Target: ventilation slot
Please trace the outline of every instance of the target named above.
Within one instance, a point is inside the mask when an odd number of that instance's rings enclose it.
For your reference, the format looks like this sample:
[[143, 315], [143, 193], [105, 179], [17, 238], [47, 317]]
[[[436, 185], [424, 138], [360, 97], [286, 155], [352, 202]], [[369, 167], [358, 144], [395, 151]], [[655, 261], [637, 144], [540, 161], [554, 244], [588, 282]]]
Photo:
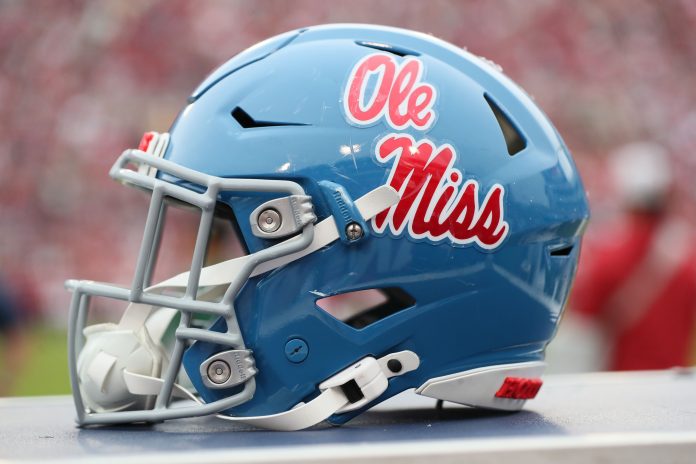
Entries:
[[356, 329], [361, 329], [414, 305], [416, 300], [400, 288], [393, 287], [388, 288], [363, 290], [325, 297], [316, 301], [317, 306], [335, 318]]
[[526, 146], [526, 140], [509, 118], [491, 98], [485, 93], [484, 97], [494, 114], [503, 134], [507, 147], [508, 153], [511, 157], [523, 150]]
[[561, 257], [570, 255], [573, 249], [573, 245], [569, 245], [571, 246], [564, 246], [557, 248], [551, 250], [550, 253], [551, 256], [559, 256]]
[[367, 41], [355, 41], [357, 45], [378, 50], [387, 52], [401, 57], [408, 56], [419, 56], [419, 53], [405, 48], [382, 43]]
[[256, 120], [240, 107], [236, 107], [231, 113], [232, 117], [244, 128], [274, 127], [281, 126], [306, 126], [309, 124], [288, 122], [264, 121]]

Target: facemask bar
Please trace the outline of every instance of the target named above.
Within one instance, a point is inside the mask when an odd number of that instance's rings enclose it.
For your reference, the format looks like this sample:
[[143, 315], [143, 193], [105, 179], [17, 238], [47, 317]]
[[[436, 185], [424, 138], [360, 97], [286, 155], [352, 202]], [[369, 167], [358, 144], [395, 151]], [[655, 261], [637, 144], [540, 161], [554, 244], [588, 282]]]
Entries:
[[[246, 349], [236, 317], [234, 298], [259, 264], [303, 250], [311, 244], [314, 236], [314, 224], [310, 221], [303, 226], [301, 234], [278, 244], [246, 256], [236, 275], [230, 277], [231, 281], [220, 302], [198, 301], [199, 283], [218, 194], [223, 191], [280, 193], [290, 195], [305, 195], [303, 188], [295, 182], [283, 180], [220, 178], [189, 169], [167, 160], [156, 157], [139, 150], [125, 150], [109, 172], [112, 178], [152, 191], [151, 201], [131, 289], [90, 281], [67, 281], [66, 286], [73, 294], [70, 308], [68, 342], [70, 379], [78, 416], [77, 421], [83, 425], [157, 421], [214, 414], [250, 400], [256, 390], [253, 376], [244, 383], [242, 391], [231, 396], [208, 404], [170, 408], [170, 402], [187, 340], [196, 340], [228, 346], [232, 349]], [[153, 409], [95, 413], [86, 410], [81, 390], [77, 362], [84, 341], [83, 336], [91, 296], [97, 296], [126, 301], [133, 305], [143, 305], [143, 311], [148, 312], [155, 308], [172, 308], [178, 310], [181, 314], [169, 365], [162, 377], [162, 385]], [[147, 288], [152, 274], [162, 223], [165, 196], [193, 205], [201, 210], [201, 218], [184, 295], [179, 297], [156, 293], [156, 287]], [[191, 327], [192, 312], [224, 317], [227, 324], [227, 333], [219, 333]], [[204, 188], [201, 193], [145, 174], [153, 169]], [[137, 171], [126, 168], [128, 164], [146, 166], [152, 168]]]

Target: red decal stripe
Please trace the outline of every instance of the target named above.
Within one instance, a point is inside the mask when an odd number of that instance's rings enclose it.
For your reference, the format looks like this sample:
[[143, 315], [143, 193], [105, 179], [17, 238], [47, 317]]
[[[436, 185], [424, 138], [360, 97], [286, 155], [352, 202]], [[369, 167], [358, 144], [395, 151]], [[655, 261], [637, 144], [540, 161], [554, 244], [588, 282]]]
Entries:
[[147, 132], [143, 134], [143, 135], [138, 146], [138, 150], [145, 151], [145, 153], [148, 149], [150, 144], [155, 136], [155, 132]]
[[522, 400], [531, 399], [536, 396], [543, 383], [540, 378], [506, 377], [500, 388], [496, 393], [495, 396], [499, 398], [521, 399]]

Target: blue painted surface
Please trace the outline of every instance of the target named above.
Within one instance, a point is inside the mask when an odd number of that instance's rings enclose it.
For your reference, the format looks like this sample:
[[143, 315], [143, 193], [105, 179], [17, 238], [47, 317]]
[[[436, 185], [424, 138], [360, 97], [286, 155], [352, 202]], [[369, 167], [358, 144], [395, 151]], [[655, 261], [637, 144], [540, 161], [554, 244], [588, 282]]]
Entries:
[[[246, 345], [253, 350], [258, 370], [256, 397], [228, 412], [235, 415], [259, 415], [285, 411], [317, 394], [316, 385], [361, 358], [410, 349], [421, 357], [420, 369], [393, 379], [379, 401], [435, 377], [485, 365], [543, 359], [545, 346], [553, 336], [573, 280], [582, 232], [589, 214], [584, 189], [567, 148], [542, 112], [515, 84], [478, 58], [432, 37], [394, 29], [350, 25], [312, 28], [269, 43], [276, 44], [242, 67], [231, 61], [200, 87], [205, 89], [181, 114], [171, 130], [171, 141], [165, 157], [185, 166], [216, 176], [291, 179], [300, 182], [312, 198], [320, 221], [332, 213], [317, 182], [339, 183], [354, 200], [387, 182], [390, 167], [374, 160], [375, 142], [393, 130], [382, 121], [368, 127], [356, 127], [346, 122], [341, 100], [348, 75], [357, 61], [376, 50], [356, 45], [356, 40], [379, 42], [417, 52], [425, 67], [425, 80], [435, 86], [439, 94], [435, 106], [437, 121], [427, 132], [403, 129], [417, 140], [426, 137], [438, 145], [450, 142], [458, 153], [456, 165], [466, 179], [476, 179], [484, 193], [498, 182], [505, 187], [504, 207], [510, 232], [502, 245], [491, 252], [474, 245], [461, 246], [375, 233], [355, 244], [338, 241], [293, 263], [249, 280], [236, 299], [237, 314]], [[400, 287], [417, 300], [413, 306], [358, 331], [342, 323], [314, 305], [319, 296], [380, 287]], [[251, 235], [248, 214], [270, 196], [228, 194], [222, 199], [232, 207], [250, 253], [273, 244]], [[223, 347], [197, 341], [185, 354], [184, 363], [194, 385], [207, 402], [231, 393], [207, 389], [200, 380], [199, 363]], [[526, 137], [526, 149], [509, 157], [502, 133], [483, 93], [494, 99]], [[243, 128], [229, 115], [237, 105], [257, 120], [301, 123], [307, 126]], [[287, 341], [298, 337], [313, 348], [303, 363], [291, 363], [284, 352]], [[575, 245], [569, 256], [551, 256], [548, 251], [562, 245]], [[332, 417], [334, 423], [345, 422], [356, 412]], [[224, 323], [219, 320], [213, 330], [224, 330]]]

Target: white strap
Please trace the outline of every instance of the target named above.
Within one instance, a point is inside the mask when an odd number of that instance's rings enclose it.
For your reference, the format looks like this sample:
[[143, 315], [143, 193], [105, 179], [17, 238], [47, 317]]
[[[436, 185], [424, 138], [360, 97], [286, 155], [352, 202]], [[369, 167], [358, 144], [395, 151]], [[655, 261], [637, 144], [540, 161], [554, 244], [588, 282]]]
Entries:
[[[131, 394], [140, 395], [156, 395], [160, 393], [163, 383], [163, 379], [155, 377], [134, 373], [124, 369], [123, 376], [127, 389]], [[172, 390], [173, 396], [180, 398], [189, 398], [199, 402], [189, 391], [180, 385], [175, 383]]]
[[[334, 219], [331, 215], [314, 226], [314, 237], [312, 243], [304, 249], [295, 253], [264, 262], [257, 266], [249, 277], [253, 277], [277, 268], [301, 258], [328, 245], [340, 237], [339, 232]], [[365, 221], [372, 219], [375, 215], [397, 203], [399, 199], [397, 191], [391, 187], [384, 185], [372, 191], [355, 201], [355, 205]], [[251, 255], [222, 262], [202, 269], [198, 285], [202, 287], [230, 284], [232, 276], [236, 275], [247, 260], [251, 259]], [[186, 288], [189, 273], [185, 272], [149, 288], [148, 291], [165, 287]], [[299, 237], [294, 237], [282, 243], [299, 240]]]
[[[294, 261], [322, 248], [337, 240], [340, 235], [334, 219], [331, 215], [314, 226], [314, 239], [308, 247], [298, 252], [262, 263], [255, 268], [250, 277], [256, 276]], [[369, 192], [355, 201], [355, 205], [365, 221], [369, 221], [376, 215], [397, 203], [400, 197], [397, 191], [391, 187], [384, 185]], [[252, 254], [219, 263], [202, 269], [199, 282], [200, 287], [228, 285], [247, 260], [252, 259]], [[119, 324], [123, 328], [137, 329], [144, 325], [154, 307], [149, 305], [137, 303], [131, 303], [126, 309]], [[182, 289], [187, 287], [189, 272], [185, 272], [145, 289], [150, 293], [157, 293], [167, 289]], [[147, 327], [162, 334], [177, 311], [167, 308], [169, 318], [163, 317], [157, 327]], [[282, 243], [300, 239], [293, 237]]]
[[[417, 355], [409, 350], [388, 354], [378, 360], [370, 357], [364, 358], [320, 384], [321, 394], [307, 403], [301, 403], [290, 410], [265, 416], [235, 417], [217, 414], [218, 419], [247, 424], [271, 430], [286, 431], [301, 430], [320, 423], [336, 413], [354, 409], [367, 404], [381, 395], [388, 386], [387, 379], [395, 376], [402, 375], [418, 368], [420, 361]], [[124, 377], [130, 393], [141, 395], [158, 395], [163, 383], [162, 379], [124, 371]], [[361, 388], [364, 398], [352, 405], [340, 387], [351, 379]], [[195, 395], [179, 385], [175, 384], [173, 392], [181, 397], [186, 397], [199, 404], [203, 404]], [[402, 368], [398, 373], [393, 372], [386, 366], [391, 359], [399, 360]], [[381, 389], [370, 388], [377, 383], [381, 384]]]
[[157, 344], [161, 341], [167, 329], [176, 315], [178, 311], [171, 308], [161, 308], [153, 312], [144, 324], [151, 339]]
[[[234, 417], [223, 415], [216, 415], [217, 418], [235, 422], [243, 423], [270, 430], [287, 431], [298, 430], [310, 427], [326, 419], [349, 403], [342, 391], [338, 388], [332, 388], [323, 391], [319, 396], [307, 403], [302, 403], [290, 410], [283, 412], [266, 416]], [[159, 378], [132, 373], [124, 370], [124, 378], [128, 389], [131, 393], [141, 395], [157, 395], [161, 390], [163, 380]], [[177, 397], [189, 399], [199, 404], [203, 404], [196, 396], [178, 384], [174, 384], [173, 393]]]
[[332, 388], [323, 391], [320, 395], [307, 403], [303, 403], [290, 410], [275, 414], [264, 416], [240, 417], [234, 417], [222, 415], [218, 415], [217, 417], [224, 420], [243, 423], [270, 430], [285, 431], [292, 431], [304, 429], [317, 424], [325, 420], [349, 403], [343, 392], [338, 388]]

